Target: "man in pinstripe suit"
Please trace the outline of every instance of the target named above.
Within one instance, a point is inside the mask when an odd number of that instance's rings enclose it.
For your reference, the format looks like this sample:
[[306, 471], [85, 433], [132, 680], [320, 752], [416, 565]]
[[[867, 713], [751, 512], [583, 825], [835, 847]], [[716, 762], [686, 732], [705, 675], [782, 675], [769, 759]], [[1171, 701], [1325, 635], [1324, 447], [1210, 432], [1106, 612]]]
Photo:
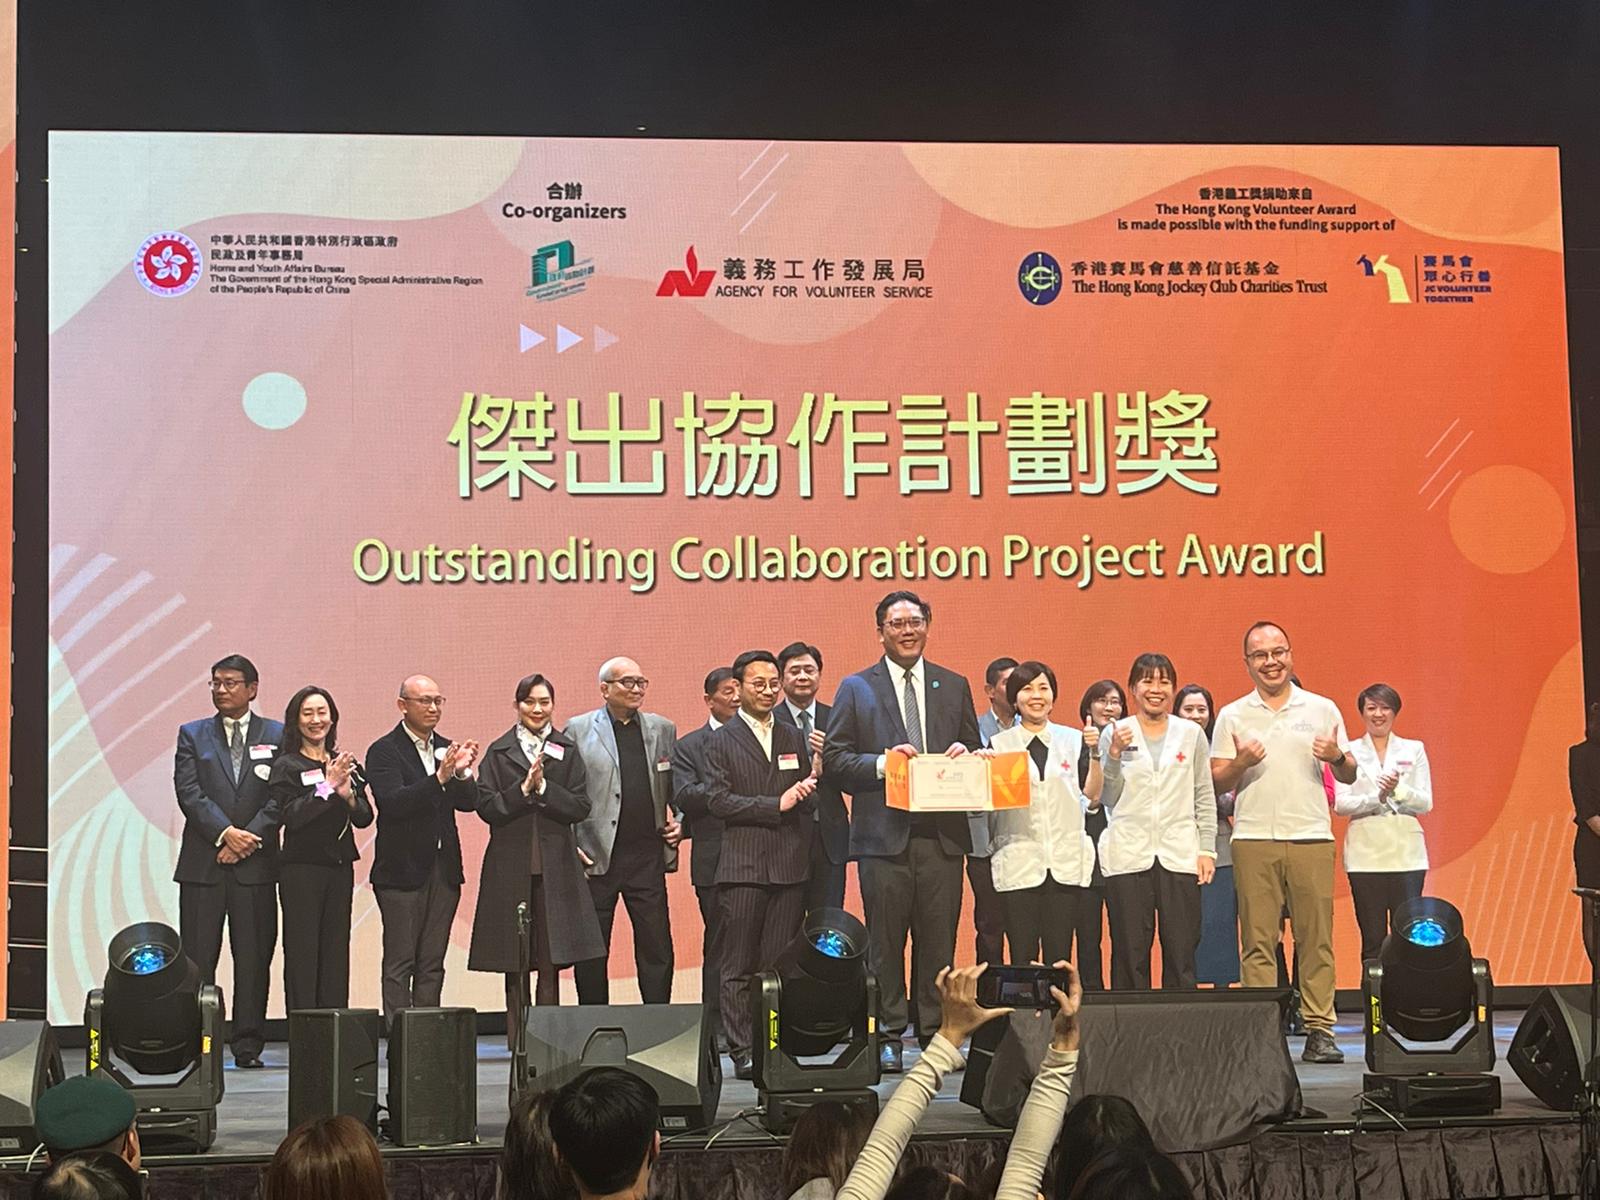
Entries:
[[802, 927], [815, 826], [810, 805], [817, 786], [810, 749], [799, 729], [776, 721], [772, 712], [782, 694], [777, 658], [767, 651], [745, 651], [731, 668], [740, 685], [740, 713], [710, 736], [707, 743], [708, 809], [725, 823], [716, 877], [721, 928], [721, 1013], [737, 1078], [751, 1078], [751, 975], [771, 965]]

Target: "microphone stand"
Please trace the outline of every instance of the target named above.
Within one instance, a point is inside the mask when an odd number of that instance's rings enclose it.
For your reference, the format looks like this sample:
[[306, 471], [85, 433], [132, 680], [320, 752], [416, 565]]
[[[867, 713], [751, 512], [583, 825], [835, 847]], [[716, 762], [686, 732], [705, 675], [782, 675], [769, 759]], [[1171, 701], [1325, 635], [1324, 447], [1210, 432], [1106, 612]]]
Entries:
[[[1600, 1054], [1595, 1053], [1600, 1045], [1600, 963], [1591, 957], [1589, 1008], [1589, 1054], [1583, 1065], [1584, 1094], [1580, 1109], [1580, 1165], [1579, 1196], [1586, 1200], [1600, 1200]], [[1600, 889], [1578, 887], [1571, 890], [1582, 900], [1585, 917], [1590, 929], [1600, 929]]]
[[510, 1076], [510, 1101], [513, 1106], [519, 1096], [526, 1092], [530, 1084], [526, 1024], [531, 1006], [529, 991], [531, 920], [530, 903], [525, 900], [518, 904], [516, 912], [518, 943], [518, 975], [516, 1023], [513, 1029], [512, 1044], [512, 1060]]

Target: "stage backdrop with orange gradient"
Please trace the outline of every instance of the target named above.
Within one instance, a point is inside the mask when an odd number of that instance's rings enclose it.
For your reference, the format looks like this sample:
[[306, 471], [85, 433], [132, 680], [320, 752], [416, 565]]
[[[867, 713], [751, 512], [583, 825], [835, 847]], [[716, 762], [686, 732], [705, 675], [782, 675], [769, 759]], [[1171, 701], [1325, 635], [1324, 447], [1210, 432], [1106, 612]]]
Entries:
[[[933, 603], [930, 657], [975, 679], [994, 656], [1040, 657], [1058, 672], [1067, 722], [1085, 685], [1159, 649], [1224, 702], [1247, 690], [1240, 633], [1264, 616], [1290, 631], [1304, 684], [1337, 700], [1357, 731], [1356, 691], [1381, 679], [1405, 697], [1400, 731], [1426, 740], [1436, 776], [1428, 890], [1461, 906], [1473, 944], [1505, 984], [1574, 979], [1580, 969], [1564, 750], [1580, 733], [1581, 699], [1557, 152], [1536, 148], [945, 145], [60, 133], [50, 141], [51, 497], [51, 1018], [72, 1021], [124, 922], [176, 917], [174, 727], [209, 712], [207, 667], [224, 653], [247, 653], [263, 672], [258, 711], [274, 717], [302, 683], [326, 686], [341, 705], [343, 742], [360, 750], [394, 723], [400, 678], [427, 671], [448, 698], [442, 733], [488, 741], [512, 723], [514, 681], [535, 670], [554, 679], [561, 719], [597, 705], [596, 667], [614, 653], [636, 657], [651, 680], [647, 705], [687, 730], [702, 722], [701, 677], [743, 649], [811, 640], [826, 656], [824, 691], [880, 654], [871, 612], [883, 593], [910, 586]], [[461, 816], [468, 873], [449, 961], [448, 1002], [500, 1007], [501, 981], [464, 970], [486, 826]], [[379, 922], [366, 876], [372, 834], [362, 835], [353, 935], [354, 1003], [377, 1002]], [[681, 998], [698, 994], [700, 923], [686, 871], [671, 879]], [[1357, 982], [1356, 933], [1342, 876], [1335, 901], [1341, 985]], [[631, 944], [619, 918], [612, 970], [631, 995]]]

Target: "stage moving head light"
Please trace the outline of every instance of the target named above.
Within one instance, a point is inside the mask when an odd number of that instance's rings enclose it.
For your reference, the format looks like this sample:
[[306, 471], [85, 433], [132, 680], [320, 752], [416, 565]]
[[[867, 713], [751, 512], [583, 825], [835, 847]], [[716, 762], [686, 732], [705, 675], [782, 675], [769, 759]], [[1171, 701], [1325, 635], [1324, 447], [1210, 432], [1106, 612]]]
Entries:
[[1405, 902], [1392, 914], [1391, 931], [1380, 949], [1379, 961], [1383, 966], [1382, 1008], [1388, 1025], [1403, 1037], [1418, 1042], [1438, 1042], [1447, 1039], [1471, 1019], [1476, 1005], [1471, 947], [1464, 934], [1461, 915], [1449, 902], [1433, 897], [1422, 897]]
[[824, 908], [810, 912], [799, 935], [778, 958], [773, 969], [781, 981], [783, 1001], [777, 1036], [780, 1048], [794, 1057], [823, 1055], [848, 1038], [859, 1023], [865, 995], [867, 933], [863, 924], [845, 910]]
[[199, 1057], [201, 1037], [200, 989], [202, 980], [198, 967], [183, 953], [179, 934], [167, 925], [145, 921], [126, 928], [114, 937], [109, 946], [110, 963], [105, 980], [106, 1036], [112, 1050], [136, 1070], [146, 1075], [169, 1075], [184, 1070]]

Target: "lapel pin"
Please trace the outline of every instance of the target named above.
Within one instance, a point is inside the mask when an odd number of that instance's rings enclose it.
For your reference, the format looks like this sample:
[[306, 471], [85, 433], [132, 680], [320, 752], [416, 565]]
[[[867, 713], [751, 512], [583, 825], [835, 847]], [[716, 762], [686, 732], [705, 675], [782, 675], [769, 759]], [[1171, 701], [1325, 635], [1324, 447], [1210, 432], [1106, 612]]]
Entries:
[[937, 680], [933, 680], [931, 684], [932, 688], [937, 689], [940, 687], [940, 682]]

